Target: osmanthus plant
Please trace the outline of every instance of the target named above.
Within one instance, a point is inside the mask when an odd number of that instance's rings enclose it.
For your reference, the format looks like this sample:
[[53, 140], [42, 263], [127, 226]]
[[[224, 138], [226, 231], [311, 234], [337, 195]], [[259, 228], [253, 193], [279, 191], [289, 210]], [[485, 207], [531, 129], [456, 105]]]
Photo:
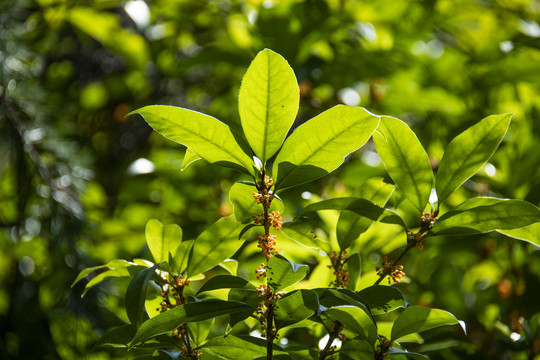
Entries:
[[[198, 158], [243, 172], [249, 179], [234, 184], [229, 192], [234, 215], [219, 219], [194, 240], [182, 240], [182, 229], [176, 225], [164, 225], [154, 218], [146, 225], [146, 238], [153, 260], [114, 260], [105, 265], [81, 271], [74, 284], [96, 270], [101, 271], [87, 283], [84, 292], [110, 277], [131, 277], [125, 296], [126, 313], [130, 323], [110, 330], [99, 340], [99, 345], [125, 348], [145, 358], [193, 359], [327, 359], [426, 359], [424, 355], [407, 351], [399, 341], [439, 326], [458, 324], [458, 320], [447, 311], [417, 306], [408, 306], [400, 291], [390, 285], [405, 276], [400, 260], [415, 247], [421, 249], [428, 236], [481, 233], [496, 230], [513, 237], [539, 243], [534, 234], [536, 223], [540, 221], [540, 210], [526, 201], [490, 198], [472, 198], [440, 215], [440, 206], [457, 188], [484, 166], [503, 139], [510, 122], [511, 115], [490, 116], [459, 135], [448, 145], [435, 178], [426, 153], [413, 131], [400, 119], [375, 115], [360, 107], [336, 106], [300, 125], [288, 136], [299, 107], [299, 88], [293, 71], [285, 59], [266, 48], [259, 53], [248, 68], [240, 87], [239, 111], [243, 135], [215, 118], [187, 109], [170, 106], [149, 106], [136, 110], [156, 131], [188, 148], [183, 167]], [[329, 199], [307, 205], [293, 221], [284, 223], [281, 215], [285, 207], [276, 193], [317, 179], [339, 168], [347, 155], [363, 146], [372, 137], [395, 187], [377, 178], [368, 179], [351, 197]], [[401, 255], [392, 260], [385, 257], [371, 286], [357, 286], [362, 270], [360, 254], [348, 252], [360, 235], [368, 230], [376, 222], [402, 227], [407, 239]], [[278, 239], [285, 235], [309, 246], [315, 243], [327, 254], [332, 281], [328, 284], [314, 276], [305, 281], [310, 267], [292, 261], [280, 253]], [[310, 234], [305, 220], [321, 210], [341, 210], [337, 226], [337, 244], [320, 242]], [[238, 263], [233, 260], [251, 239], [258, 242], [260, 264], [253, 267], [251, 276], [237, 276]], [[301, 342], [292, 338], [285, 344], [279, 341], [279, 335], [297, 327], [307, 328], [327, 339], [319, 344]], [[406, 199], [395, 209], [386, 208], [387, 201], [397, 192]], [[159, 287], [157, 295], [147, 295], [151, 281]], [[430, 194], [438, 194], [438, 201], [427, 210]], [[387, 313], [400, 312], [388, 327]], [[207, 272], [218, 267], [228, 270]]]

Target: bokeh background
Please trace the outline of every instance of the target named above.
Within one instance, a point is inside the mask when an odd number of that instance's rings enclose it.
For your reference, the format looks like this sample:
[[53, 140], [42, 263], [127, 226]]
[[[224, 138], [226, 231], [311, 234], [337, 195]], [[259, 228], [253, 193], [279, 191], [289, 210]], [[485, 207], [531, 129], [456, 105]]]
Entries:
[[[84, 284], [69, 287], [80, 270], [118, 258], [148, 257], [143, 228], [150, 218], [182, 226], [185, 238], [195, 238], [206, 225], [231, 212], [227, 190], [242, 175], [198, 161], [180, 173], [185, 148], [154, 134], [140, 117], [124, 117], [130, 111], [147, 104], [169, 104], [202, 111], [238, 128], [237, 96], [242, 75], [257, 52], [266, 47], [282, 54], [294, 69], [301, 89], [301, 106], [298, 117], [299, 123], [338, 103], [362, 106], [375, 113], [396, 116], [410, 124], [428, 151], [435, 169], [446, 145], [454, 136], [489, 114], [515, 113], [507, 136], [490, 163], [448, 201], [452, 205], [472, 196], [493, 196], [522, 199], [540, 205], [540, 2], [536, 0], [426, 0], [422, 1], [298, 0], [130, 0], [1, 0], [0, 9], [0, 359], [124, 359], [127, 355], [93, 347], [102, 331], [121, 322], [123, 281], [107, 281], [80, 297]], [[540, 253], [536, 246], [494, 233], [480, 236], [429, 239], [423, 252], [413, 254], [403, 263], [412, 282], [400, 287], [410, 303], [446, 309], [467, 323], [468, 337], [457, 331], [442, 332], [413, 347], [437, 359], [539, 359], [540, 344]], [[366, 178], [387, 175], [370, 143], [332, 176], [285, 193], [291, 216], [309, 194], [322, 197], [347, 195]], [[361, 242], [365, 271], [371, 271], [379, 257], [403, 245], [373, 236]]]

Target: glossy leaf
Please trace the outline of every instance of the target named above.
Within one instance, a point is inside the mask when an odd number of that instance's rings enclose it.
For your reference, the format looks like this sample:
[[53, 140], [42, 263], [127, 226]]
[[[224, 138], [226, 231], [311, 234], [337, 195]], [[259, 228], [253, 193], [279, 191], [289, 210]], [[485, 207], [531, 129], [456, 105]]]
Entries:
[[521, 228], [540, 221], [540, 210], [532, 204], [522, 200], [501, 200], [497, 202], [493, 201], [491, 205], [478, 206], [470, 208], [462, 207], [463, 210], [457, 210], [451, 211], [443, 215], [434, 225], [431, 231], [434, 235], [453, 234], [474, 234], [483, 233], [495, 230], [507, 230]]
[[190, 148], [186, 148], [186, 150], [181, 166], [181, 171], [183, 171], [191, 164], [198, 160], [202, 159], [200, 156], [193, 152]]
[[250, 307], [245, 304], [212, 299], [214, 300], [208, 300], [183, 304], [171, 309], [145, 321], [139, 328], [132, 341], [130, 346], [135, 345], [151, 337], [158, 335], [163, 334], [189, 322], [201, 321], [213, 318], [222, 315], [246, 310]]
[[505, 135], [510, 124], [512, 114], [504, 114], [502, 115], [493, 115], [486, 118], [466, 130], [451, 141], [446, 148], [438, 168], [435, 186], [440, 204], [462, 184], [482, 168], [495, 152]]
[[346, 263], [347, 267], [347, 270], [349, 274], [349, 284], [348, 288], [355, 290], [361, 275], [362, 267], [362, 260], [359, 253], [354, 253], [349, 255]]
[[164, 225], [155, 219], [151, 219], [146, 226], [146, 240], [155, 262], [168, 261], [169, 257], [169, 253], [174, 254], [182, 240], [182, 230], [179, 226], [174, 224], [168, 225]]
[[244, 289], [255, 289], [255, 286], [248, 281], [244, 279], [237, 276], [229, 275], [216, 275], [208, 280], [199, 290], [197, 293], [197, 295], [203, 292], [208, 291], [219, 289], [229, 289], [233, 288]]
[[319, 306], [318, 296], [314, 291], [305, 289], [299, 289], [291, 292], [287, 294], [277, 302], [277, 307], [275, 313], [275, 324], [278, 329], [292, 325], [309, 317], [315, 313]]
[[173, 258], [174, 266], [178, 273], [182, 273], [188, 265], [188, 261], [192, 249], [194, 244], [194, 240], [185, 240], [180, 243], [176, 250]]
[[228, 216], [220, 219], [209, 227], [195, 240], [188, 263], [187, 270], [188, 277], [201, 273], [217, 265], [224, 260], [232, 256], [240, 247], [244, 241], [238, 239], [238, 235], [241, 230], [243, 225], [235, 220], [233, 216]]
[[[256, 191], [256, 187], [237, 182], [231, 188], [229, 194], [229, 198], [233, 206], [233, 212], [237, 221], [244, 223], [248, 223], [252, 221], [252, 216], [263, 212], [262, 205], [258, 204], [253, 196]], [[275, 198], [272, 202], [270, 209], [270, 211], [277, 211], [284, 212], [284, 205], [279, 199]]]
[[[373, 222], [372, 220], [349, 211], [343, 211], [338, 220], [336, 231], [337, 239], [341, 249], [345, 249], [364, 232], [368, 229]], [[379, 206], [384, 207], [394, 190], [393, 186], [384, 182], [382, 178], [371, 178], [362, 184], [351, 194], [355, 197], [365, 199]]]
[[159, 105], [152, 105], [141, 108], [130, 113], [131, 115], [136, 113], [142, 115], [148, 124], [155, 130], [169, 139], [184, 145], [209, 162], [232, 168], [254, 176], [253, 160], [244, 151], [237, 141], [235, 135], [227, 125], [215, 118], [198, 112], [178, 107]]
[[190, 336], [195, 345], [195, 346], [199, 346], [206, 340], [212, 329], [215, 319], [215, 318], [205, 320], [196, 322], [190, 322], [187, 326]]
[[386, 116], [382, 116], [380, 125], [373, 137], [378, 151], [389, 174], [404, 196], [413, 204], [415, 208], [422, 212], [427, 204], [431, 192], [433, 181], [433, 172], [426, 152], [413, 131], [402, 121], [396, 118]]
[[352, 339], [348, 339], [342, 346], [339, 353], [339, 359], [343, 360], [373, 359], [375, 354], [374, 346], [364, 338], [359, 336]]
[[137, 327], [142, 323], [146, 314], [145, 305], [145, 301], [148, 283], [156, 271], [156, 270], [160, 264], [156, 263], [152, 267], [144, 269], [134, 276], [127, 288], [125, 298], [125, 305], [127, 314], [131, 324]]
[[247, 140], [253, 151], [261, 160], [263, 164], [278, 151], [295, 119], [299, 104], [299, 88], [293, 70], [282, 56], [268, 49], [263, 49], [253, 60], [243, 78], [239, 93], [239, 111], [242, 127]]
[[116, 259], [112, 260], [106, 264], [93, 267], [87, 268], [81, 271], [73, 282], [71, 287], [75, 286], [78, 282], [87, 276], [91, 273], [97, 270], [104, 269], [106, 268], [110, 270], [125, 268], [133, 266], [136, 266], [136, 264], [122, 259]]
[[367, 313], [361, 308], [355, 306], [343, 305], [330, 308], [324, 313], [331, 319], [341, 322], [348, 330], [357, 334], [366, 340], [371, 344], [374, 344], [377, 338], [377, 329], [375, 324], [369, 314]]
[[337, 105], [301, 125], [288, 137], [274, 162], [273, 171], [275, 182], [275, 189], [282, 189], [311, 181], [330, 173], [342, 164], [347, 155], [363, 146], [371, 136], [379, 124], [379, 117], [360, 107], [349, 107], [342, 105]]
[[391, 224], [399, 225], [406, 229], [405, 224], [399, 215], [391, 210], [385, 209], [365, 199], [348, 197], [346, 198], [337, 198], [318, 202], [307, 206], [300, 212], [299, 216], [301, 216], [316, 211], [333, 209], [334, 210], [348, 210], [374, 221]]
[[392, 346], [389, 350], [390, 358], [397, 358], [398, 354], [404, 356], [409, 359], [418, 360], [429, 360], [429, 357], [426, 356], [421, 354], [412, 352], [408, 352], [408, 351], [393, 347]]
[[[238, 336], [231, 335], [223, 337], [219, 337], [209, 340], [208, 342], [201, 346], [201, 348], [213, 355], [225, 360], [254, 359], [266, 359], [267, 350], [266, 349], [266, 341], [263, 339], [247, 336]], [[273, 354], [275, 359], [279, 359], [286, 354], [286, 352], [279, 350], [275, 344]]]
[[98, 340], [96, 344], [97, 347], [102, 346], [122, 347], [126, 347], [132, 338], [135, 334], [135, 328], [131, 325], [124, 325], [108, 329], [105, 334], [101, 336]]
[[505, 235], [516, 239], [525, 241], [540, 247], [540, 223], [536, 223], [522, 228], [509, 230], [496, 230], [500, 233]]
[[394, 287], [378, 285], [374, 285], [360, 291], [357, 294], [364, 304], [368, 306], [373, 315], [390, 312], [396, 309], [404, 307], [407, 305], [400, 291]]
[[275, 292], [285, 288], [303, 279], [307, 274], [309, 270], [309, 266], [302, 264], [297, 264], [290, 261], [281, 255], [278, 254], [272, 257], [267, 263], [267, 275], [268, 283]]
[[442, 310], [416, 306], [409, 306], [396, 319], [392, 328], [391, 336], [391, 340], [394, 341], [406, 335], [427, 330], [444, 325], [453, 325], [458, 324], [458, 320], [450, 313]]
[[318, 237], [315, 234], [312, 227], [306, 223], [301, 221], [296, 221], [292, 222], [284, 222], [282, 228], [280, 232], [290, 239], [306, 247], [311, 248], [318, 249], [327, 253], [330, 253], [332, 250], [329, 242]]

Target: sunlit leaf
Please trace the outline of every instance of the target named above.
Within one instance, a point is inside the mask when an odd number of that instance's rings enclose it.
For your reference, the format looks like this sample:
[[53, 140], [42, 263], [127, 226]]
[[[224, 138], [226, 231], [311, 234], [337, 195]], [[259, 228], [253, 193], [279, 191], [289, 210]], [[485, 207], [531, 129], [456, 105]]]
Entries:
[[425, 150], [413, 131], [402, 121], [396, 118], [386, 116], [382, 116], [378, 130], [374, 134], [373, 138], [378, 152], [381, 157], [388, 172], [404, 196], [421, 212], [423, 211], [428, 202], [432, 187], [433, 181], [433, 172], [427, 155]]
[[522, 228], [509, 230], [496, 230], [500, 233], [505, 235], [516, 239], [525, 241], [540, 247], [540, 223], [536, 223]]
[[474, 234], [483, 233], [495, 230], [510, 230], [524, 227], [540, 221], [540, 210], [532, 204], [522, 200], [501, 200], [500, 201], [488, 200], [492, 204], [469, 208], [464, 205], [460, 209], [451, 211], [443, 215], [434, 225], [431, 231], [434, 235], [453, 234]]
[[233, 288], [246, 289], [255, 289], [255, 286], [248, 281], [244, 279], [237, 276], [229, 275], [218, 275], [213, 277], [206, 282], [202, 286], [197, 293], [198, 294], [203, 292], [208, 291], [219, 289], [223, 289], [227, 288], [229, 289]]
[[359, 253], [354, 253], [349, 255], [346, 262], [347, 268], [349, 275], [349, 284], [348, 288], [355, 290], [361, 275], [362, 267], [362, 260]]
[[215, 118], [198, 112], [178, 107], [159, 105], [152, 105], [141, 108], [130, 113], [130, 115], [141, 114], [150, 126], [167, 138], [184, 145], [209, 162], [232, 168], [250, 175], [254, 175], [253, 160], [247, 155], [239, 144], [236, 136], [227, 125]]
[[318, 298], [317, 294], [313, 291], [305, 289], [299, 289], [301, 290], [296, 290], [287, 294], [277, 302], [277, 307], [275, 313], [275, 321], [277, 329], [292, 325], [309, 317], [316, 312], [319, 306]]
[[191, 303], [187, 303], [176, 307], [145, 321], [139, 328], [132, 341], [130, 346], [133, 346], [151, 337], [168, 332], [186, 323], [207, 320], [221, 315], [228, 314], [248, 309], [250, 307], [245, 304], [213, 299]]
[[359, 307], [347, 305], [343, 305], [330, 308], [324, 313], [332, 319], [341, 322], [348, 330], [357, 334], [366, 340], [371, 344], [374, 344], [377, 338], [377, 329], [375, 324], [369, 314]]
[[196, 161], [201, 159], [201, 157], [199, 156], [190, 149], [186, 147], [186, 151], [183, 160], [182, 159], [181, 171], [183, 171], [191, 164]]
[[188, 261], [194, 244], [194, 240], [183, 240], [177, 248], [173, 257], [174, 264], [172, 264], [178, 273], [182, 273], [188, 265]]
[[349, 107], [342, 105], [337, 105], [301, 125], [288, 137], [276, 158], [273, 169], [273, 173], [276, 181], [275, 188], [282, 189], [308, 182], [323, 176], [331, 172], [341, 165], [348, 154], [358, 149], [365, 144], [379, 124], [379, 117], [360, 107]]
[[365, 199], [348, 197], [346, 198], [337, 198], [328, 200], [324, 200], [307, 206], [300, 212], [299, 216], [301, 216], [316, 211], [333, 209], [334, 210], [348, 210], [374, 221], [391, 224], [399, 225], [406, 229], [405, 224], [399, 215], [391, 210], [385, 209]]
[[[228, 336], [215, 338], [202, 345], [201, 348], [213, 355], [226, 360], [253, 359], [266, 359], [267, 351], [266, 342], [264, 339], [247, 336], [238, 336], [230, 335]], [[276, 345], [274, 345], [273, 355], [275, 359], [279, 359], [287, 353], [278, 349]]]
[[374, 285], [362, 290], [357, 293], [357, 296], [362, 299], [363, 303], [368, 306], [372, 314], [380, 314], [389, 312], [407, 305], [400, 291], [394, 287], [378, 285]]
[[272, 257], [267, 264], [267, 275], [268, 283], [274, 291], [278, 291], [287, 287], [303, 279], [307, 275], [309, 268], [307, 265], [294, 263], [279, 254]]
[[195, 241], [188, 261], [187, 272], [188, 277], [201, 273], [217, 265], [224, 260], [232, 256], [240, 247], [245, 240], [238, 240], [238, 234], [242, 229], [243, 225], [235, 220], [233, 216], [228, 216], [220, 219], [205, 230]]
[[393, 347], [389, 349], [390, 358], [396, 358], [400, 355], [406, 356], [406, 358], [416, 360], [429, 360], [429, 357], [426, 356], [418, 353], [410, 352], [397, 348]]
[[164, 225], [155, 219], [151, 219], [146, 226], [146, 240], [155, 262], [168, 261], [169, 257], [169, 253], [174, 254], [182, 240], [182, 230], [179, 226], [174, 224], [168, 225]]
[[339, 360], [348, 360], [369, 359], [374, 358], [374, 345], [369, 342], [364, 338], [359, 336], [352, 339], [348, 339], [342, 346], [339, 353]]
[[263, 49], [253, 60], [243, 78], [239, 94], [239, 110], [242, 127], [247, 140], [254, 152], [261, 160], [263, 164], [278, 151], [295, 119], [299, 103], [299, 88], [293, 71], [285, 59], [280, 55], [268, 49]]
[[416, 306], [408, 306], [396, 319], [392, 328], [391, 336], [391, 340], [394, 341], [406, 335], [427, 330], [444, 325], [453, 325], [458, 324], [458, 320], [450, 313], [442, 310]]
[[438, 168], [435, 186], [440, 204], [461, 185], [483, 167], [496, 150], [504, 137], [510, 124], [512, 114], [504, 114], [502, 115], [493, 115], [486, 118], [471, 127], [453, 139], [448, 145], [442, 158]]

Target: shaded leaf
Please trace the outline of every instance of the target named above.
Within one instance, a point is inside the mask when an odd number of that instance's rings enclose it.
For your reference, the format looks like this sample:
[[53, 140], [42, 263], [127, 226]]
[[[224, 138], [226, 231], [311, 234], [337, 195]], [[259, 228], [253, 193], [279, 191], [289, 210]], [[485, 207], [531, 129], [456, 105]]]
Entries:
[[[266, 341], [263, 339], [247, 336], [238, 336], [231, 335], [224, 337], [219, 337], [212, 339], [200, 347], [213, 355], [217, 356], [222, 359], [231, 360], [236, 360], [243, 359], [247, 360], [262, 359], [266, 359], [267, 350], [266, 349]], [[286, 352], [279, 350], [275, 344], [273, 354], [277, 360], [280, 356], [286, 356]]]
[[409, 352], [405, 350], [393, 347], [392, 346], [389, 350], [390, 358], [394, 358], [392, 357], [398, 355], [403, 355], [407, 357], [408, 359], [419, 360], [429, 360], [429, 357], [426, 356], [418, 353], [410, 352]]
[[369, 342], [364, 338], [359, 336], [352, 339], [348, 339], [342, 346], [339, 353], [339, 359], [343, 360], [373, 359], [375, 353], [374, 349], [374, 345]]
[[279, 254], [272, 257], [267, 263], [267, 277], [269, 286], [276, 292], [302, 280], [307, 275], [309, 268], [307, 265], [294, 263]]
[[392, 328], [391, 336], [391, 340], [394, 341], [406, 335], [427, 330], [444, 325], [453, 325], [458, 324], [458, 320], [450, 313], [439, 309], [435, 309], [417, 306], [409, 306], [396, 319]]
[[486, 118], [466, 130], [454, 138], [448, 145], [438, 167], [435, 186], [436, 187], [439, 205], [462, 184], [482, 168], [495, 152], [505, 135], [510, 124], [512, 114], [505, 114], [501, 115], [493, 115]]
[[238, 143], [235, 136], [227, 125], [215, 118], [198, 112], [178, 107], [159, 105], [150, 105], [134, 111], [128, 115], [138, 114], [142, 115], [149, 125], [155, 130], [169, 139], [184, 145], [209, 162], [232, 168], [253, 176], [255, 173], [251, 157], [247, 155]]
[[197, 295], [203, 292], [208, 291], [219, 289], [231, 288], [248, 289], [255, 289], [255, 286], [248, 281], [244, 279], [237, 276], [229, 275], [218, 275], [211, 278], [206, 282], [202, 286], [197, 293]]
[[347, 270], [349, 274], [349, 284], [348, 288], [355, 290], [361, 275], [362, 267], [362, 261], [359, 253], [355, 252], [349, 256], [346, 263], [347, 267]]
[[291, 292], [287, 294], [277, 302], [275, 314], [275, 324], [278, 329], [291, 325], [308, 318], [316, 312], [319, 307], [318, 295], [313, 291], [305, 289], [299, 289]]
[[145, 301], [148, 283], [154, 274], [160, 264], [156, 263], [150, 268], [145, 269], [136, 274], [130, 282], [126, 291], [125, 302], [126, 311], [131, 324], [137, 327], [143, 322], [143, 319], [146, 314], [145, 305]]
[[349, 107], [342, 105], [337, 105], [301, 125], [287, 138], [274, 163], [273, 170], [275, 181], [275, 189], [282, 189], [311, 181], [330, 173], [342, 164], [347, 155], [363, 146], [371, 136], [379, 124], [379, 117], [360, 107]]
[[394, 287], [378, 285], [374, 285], [362, 290], [357, 293], [357, 295], [370, 310], [372, 314], [380, 314], [389, 312], [407, 305], [400, 291]]
[[189, 322], [201, 321], [213, 318], [221, 315], [228, 314], [248, 309], [250, 307], [245, 304], [212, 299], [203, 301], [183, 304], [171, 309], [145, 321], [139, 328], [132, 341], [130, 346], [133, 346], [151, 337], [158, 335], [163, 334]]
[[239, 93], [239, 111], [242, 127], [247, 140], [254, 152], [261, 160], [263, 164], [278, 151], [295, 119], [299, 104], [299, 88], [293, 70], [282, 56], [268, 49], [263, 49], [252, 61], [243, 78]]
[[[336, 230], [337, 239], [341, 249], [345, 249], [364, 232], [368, 229], [373, 222], [374, 221], [350, 211], [343, 211], [340, 215], [337, 225]], [[366, 181], [355, 190], [352, 195], [355, 197], [365, 199], [379, 206], [384, 207], [394, 190], [393, 186], [384, 182], [383, 178], [371, 178]]]
[[[493, 204], [474, 207], [470, 208], [465, 205], [461, 207], [462, 210], [453, 210], [443, 215], [434, 225], [430, 233], [435, 235], [462, 234], [462, 235], [483, 233], [495, 230], [507, 230], [521, 228], [540, 221], [540, 210], [532, 204], [522, 200], [502, 200], [495, 202], [495, 198], [490, 200], [482, 200]], [[475, 202], [481, 201], [477, 199]]]
[[421, 213], [427, 204], [431, 192], [433, 181], [433, 172], [426, 152], [413, 131], [402, 121], [396, 118], [386, 116], [382, 116], [378, 131], [373, 135], [377, 150], [390, 176], [403, 194]]
[[217, 265], [224, 260], [232, 256], [240, 247], [245, 240], [238, 240], [238, 235], [241, 230], [243, 225], [235, 220], [233, 216], [228, 216], [220, 219], [209, 227], [195, 240], [188, 263], [187, 270], [188, 277], [201, 273]]

